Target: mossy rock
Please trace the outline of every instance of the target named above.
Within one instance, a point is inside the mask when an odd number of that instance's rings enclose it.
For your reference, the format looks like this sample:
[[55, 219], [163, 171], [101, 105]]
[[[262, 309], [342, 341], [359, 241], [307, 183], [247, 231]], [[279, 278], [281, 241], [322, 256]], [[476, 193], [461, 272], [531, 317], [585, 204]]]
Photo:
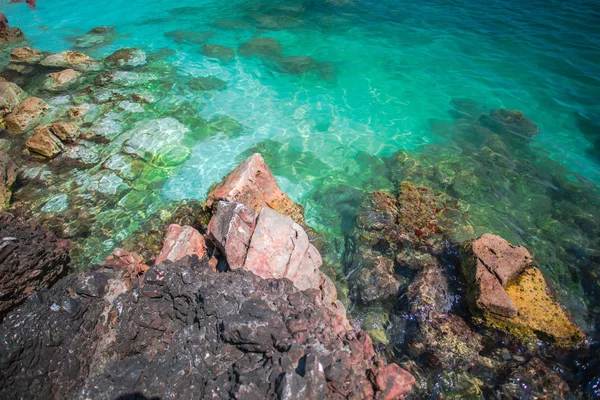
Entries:
[[545, 280], [540, 270], [535, 267], [529, 267], [512, 282], [505, 287], [506, 292], [515, 304], [518, 310], [518, 315], [513, 318], [504, 318], [494, 314], [484, 314], [483, 318], [488, 325], [508, 332], [526, 342], [531, 342], [539, 339], [548, 340], [561, 347], [571, 347], [581, 342], [585, 337], [581, 330], [571, 322], [560, 305], [550, 294]]

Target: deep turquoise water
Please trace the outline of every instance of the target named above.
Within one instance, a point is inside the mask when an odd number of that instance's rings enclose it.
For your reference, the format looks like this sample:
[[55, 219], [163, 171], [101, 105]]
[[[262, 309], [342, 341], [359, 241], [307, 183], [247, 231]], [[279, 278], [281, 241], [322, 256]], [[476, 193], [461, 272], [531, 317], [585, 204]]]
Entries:
[[[283, 189], [306, 208], [308, 222], [334, 239], [346, 235], [357, 200], [354, 191], [396, 189], [384, 159], [403, 149], [429, 166], [448, 163], [456, 174], [463, 168], [477, 174], [482, 190], [459, 198], [473, 214], [473, 235], [491, 231], [531, 247], [548, 275], [567, 293], [576, 293], [572, 308], [579, 311], [591, 307], [577, 273], [582, 268], [598, 271], [599, 239], [584, 221], [598, 223], [596, 201], [580, 205], [576, 189], [566, 194], [556, 186], [557, 177], [572, 181], [589, 194], [600, 184], [599, 149], [600, 93], [600, 4], [582, 1], [354, 1], [350, 0], [312, 1], [145, 1], [139, 0], [99, 2], [67, 0], [39, 0], [37, 10], [2, 0], [0, 4], [14, 26], [20, 26], [36, 48], [54, 52], [70, 49], [92, 27], [114, 25], [117, 37], [106, 45], [82, 49], [93, 57], [103, 57], [124, 46], [162, 53], [171, 72], [166, 86], [144, 86], [157, 99], [142, 115], [125, 121], [123, 131], [141, 121], [173, 116], [181, 123], [165, 134], [188, 128], [195, 140], [186, 142], [192, 153], [184, 163], [167, 171], [165, 184], [137, 187], [144, 202], [122, 200], [117, 208], [93, 210], [108, 219], [120, 220], [91, 238], [87, 245], [101, 260], [164, 201], [172, 199], [203, 198], [211, 185], [217, 182], [252, 150], [260, 150], [273, 168]], [[501, 169], [502, 180], [494, 175], [497, 165], [475, 162], [468, 143], [477, 144], [471, 128], [462, 129], [481, 113], [500, 108], [522, 111], [541, 131], [517, 150], [510, 177]], [[236, 56], [227, 64], [201, 54], [202, 41], [235, 49], [254, 37], [274, 38], [281, 44], [284, 56], [307, 56], [319, 63], [316, 71], [297, 76], [271, 60]], [[242, 130], [208, 133], [193, 122], [195, 114], [207, 121], [226, 114], [241, 124]], [[202, 92], [189, 85], [190, 78], [211, 75], [226, 81], [225, 90]], [[578, 218], [567, 218], [560, 206], [576, 204]], [[441, 181], [426, 174], [420, 181], [444, 189]], [[174, 30], [192, 32], [187, 40], [174, 40]], [[574, 271], [572, 257], [588, 260]], [[554, 188], [559, 196], [538, 187]], [[101, 115], [93, 124], [106, 123]]]

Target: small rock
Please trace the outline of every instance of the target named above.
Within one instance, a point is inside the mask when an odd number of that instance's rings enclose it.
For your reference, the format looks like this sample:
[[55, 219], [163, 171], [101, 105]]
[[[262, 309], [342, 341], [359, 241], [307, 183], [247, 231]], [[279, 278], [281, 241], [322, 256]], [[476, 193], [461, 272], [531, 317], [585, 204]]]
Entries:
[[55, 91], [59, 91], [67, 89], [70, 87], [75, 85], [79, 80], [81, 76], [81, 73], [72, 69], [65, 69], [65, 70], [58, 72], [47, 74], [48, 78], [43, 85], [46, 90]]
[[0, 117], [5, 115], [11, 112], [15, 106], [19, 104], [23, 99], [25, 95], [24, 91], [20, 87], [13, 83], [4, 81], [0, 81]]
[[206, 254], [206, 249], [204, 237], [195, 229], [189, 226], [182, 226], [175, 224], [171, 224], [168, 229], [161, 252], [156, 259], [155, 264], [158, 265], [167, 260], [175, 262], [189, 255], [195, 255], [201, 258]]
[[53, 134], [59, 138], [62, 142], [67, 143], [73, 143], [81, 136], [81, 132], [78, 126], [74, 124], [61, 122], [56, 122], [52, 124], [51, 123], [50, 128]]
[[34, 135], [26, 141], [26, 149], [33, 155], [38, 155], [45, 158], [54, 158], [63, 151], [65, 147], [61, 140], [53, 134], [49, 126], [37, 126]]
[[119, 67], [137, 67], [146, 64], [146, 53], [140, 49], [134, 48], [125, 48], [117, 51], [111, 55], [106, 58], [105, 63], [108, 67], [114, 68]]
[[384, 400], [403, 400], [406, 393], [410, 392], [415, 380], [411, 374], [394, 363], [383, 366], [378, 366], [375, 370], [371, 372], [370, 377], [371, 381], [378, 391], [376, 399]]
[[34, 64], [40, 62], [44, 58], [43, 54], [38, 50], [31, 49], [30, 47], [24, 46], [26, 47], [21, 47], [13, 49], [11, 53], [11, 62], [17, 63]]
[[7, 129], [12, 133], [21, 133], [26, 132], [34, 128], [39, 123], [41, 119], [49, 110], [49, 106], [41, 99], [34, 97], [30, 97], [25, 99], [15, 106], [11, 113], [6, 116], [5, 119]]
[[40, 62], [43, 65], [48, 67], [63, 68], [69, 68], [81, 71], [96, 71], [100, 69], [100, 63], [88, 56], [82, 53], [70, 51], [66, 51], [61, 53], [49, 55]]

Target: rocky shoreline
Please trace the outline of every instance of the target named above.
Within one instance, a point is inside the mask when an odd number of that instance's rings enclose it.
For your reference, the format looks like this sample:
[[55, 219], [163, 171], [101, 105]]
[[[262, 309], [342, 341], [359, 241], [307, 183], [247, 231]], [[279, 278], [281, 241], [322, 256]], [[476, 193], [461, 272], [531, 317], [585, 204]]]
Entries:
[[[0, 213], [0, 250], [0, 392], [2, 398], [278, 398], [282, 399], [543, 398], [598, 398], [600, 381], [597, 337], [577, 325], [559, 303], [530, 251], [489, 233], [475, 238], [461, 234], [466, 216], [455, 200], [407, 178], [440, 176], [399, 153], [387, 161], [398, 163], [398, 192], [374, 191], [361, 200], [345, 255], [345, 288], [323, 259], [329, 251], [327, 239], [307, 225], [302, 206], [293, 202], [281, 189], [261, 154], [252, 154], [208, 193], [206, 203], [162, 204], [143, 191], [160, 186], [166, 179], [154, 166], [176, 167], [188, 158], [187, 128], [171, 117], [136, 122], [125, 135], [105, 120], [124, 114], [142, 112], [156, 99], [144, 88], [158, 80], [153, 57], [138, 49], [120, 49], [102, 61], [74, 51], [48, 55], [29, 47], [13, 47], [25, 40], [20, 29], [7, 27], [0, 32], [0, 44], [12, 46], [10, 63], [0, 78]], [[90, 240], [115, 228], [93, 213], [123, 204], [147, 204], [154, 214], [135, 215], [140, 227], [105, 262], [69, 265], [70, 256], [87, 261], [80, 239]], [[539, 129], [518, 111], [495, 110], [479, 122], [483, 126], [521, 132], [505, 146], [499, 137], [491, 137], [485, 145], [505, 155]], [[294, 74], [328, 70], [316, 61], [285, 57], [277, 41], [253, 39], [239, 47], [241, 56], [263, 58]], [[80, 46], [112, 40], [116, 34], [109, 28], [96, 28], [77, 40]], [[237, 122], [224, 117], [206, 124], [206, 131], [239, 132]], [[229, 63], [232, 49], [202, 45], [202, 52]], [[196, 89], [211, 92], [226, 84], [208, 76], [194, 81]], [[463, 175], [453, 178], [447, 189], [458, 197], [469, 182]], [[79, 170], [75, 186], [64, 177]], [[34, 213], [37, 208], [61, 212], [57, 215]], [[39, 203], [51, 186], [54, 197]], [[113, 196], [130, 190], [116, 205]]]

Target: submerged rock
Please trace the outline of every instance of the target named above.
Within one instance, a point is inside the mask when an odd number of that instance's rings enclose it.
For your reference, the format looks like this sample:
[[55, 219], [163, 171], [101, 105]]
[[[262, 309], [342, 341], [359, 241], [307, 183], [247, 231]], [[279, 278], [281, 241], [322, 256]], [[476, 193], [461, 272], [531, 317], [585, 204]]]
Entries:
[[49, 126], [39, 126], [35, 128], [35, 134], [26, 141], [26, 148], [31, 155], [46, 158], [54, 158], [63, 151], [65, 147], [61, 140], [55, 135]]
[[0, 81], [0, 117], [1, 117], [11, 112], [14, 108], [18, 104], [22, 101], [25, 96], [24, 91], [20, 87], [13, 83], [4, 81]]
[[190, 150], [181, 144], [185, 134], [190, 130], [174, 118], [162, 118], [162, 119], [147, 121], [142, 121], [135, 126], [130, 132], [124, 133], [130, 138], [122, 144], [124, 153], [136, 156], [157, 165], [174, 166], [183, 162], [190, 156]]
[[17, 168], [6, 153], [0, 151], [0, 213], [8, 209], [12, 193], [11, 192], [12, 187], [15, 182], [17, 175]]
[[112, 54], [106, 58], [105, 62], [106, 66], [113, 68], [126, 67], [137, 67], [146, 64], [146, 53], [142, 50], [135, 48], [127, 48], [125, 49], [121, 49]]
[[88, 56], [82, 53], [70, 51], [66, 51], [64, 52], [50, 55], [46, 57], [40, 62], [43, 66], [59, 68], [69, 68], [81, 71], [96, 71], [100, 69], [100, 63]]
[[5, 121], [7, 129], [12, 133], [23, 133], [29, 131], [39, 124], [41, 119], [49, 110], [49, 106], [41, 99], [34, 97], [28, 97], [15, 106], [11, 113], [5, 116]]
[[[69, 259], [67, 246], [38, 224], [30, 224], [21, 219], [9, 213], [1, 213], [0, 218], [0, 317], [1, 319], [9, 310], [23, 302], [33, 293], [38, 290], [49, 287], [61, 277], [67, 270]], [[0, 358], [8, 356], [3, 350]]]
[[307, 56], [287, 56], [289, 57], [284, 57], [278, 60], [278, 64], [283, 71], [290, 74], [299, 75], [315, 71], [318, 67], [318, 62], [312, 58]]
[[13, 49], [11, 53], [11, 62], [16, 63], [35, 64], [42, 60], [44, 56], [41, 51], [25, 46], [26, 47], [21, 47]]
[[232, 49], [221, 45], [213, 44], [204, 44], [201, 49], [201, 53], [206, 56], [211, 58], [215, 58], [224, 63], [228, 63], [234, 60], [235, 56], [235, 51]]
[[219, 201], [236, 202], [243, 203], [258, 212], [264, 207], [269, 207], [282, 214], [290, 216], [293, 220], [300, 224], [304, 223], [304, 211], [302, 207], [294, 203], [280, 188], [274, 176], [260, 154], [256, 153], [244, 161], [229, 174], [208, 194], [206, 203], [208, 207], [216, 207]]
[[522, 111], [502, 109], [495, 110], [492, 110], [489, 115], [483, 115], [480, 119], [480, 123], [495, 132], [501, 134], [511, 134], [523, 137], [524, 138], [528, 138], [539, 133], [539, 129], [536, 124], [525, 116]]
[[188, 79], [187, 86], [192, 90], [197, 91], [201, 91], [224, 90], [226, 87], [226, 82], [216, 77], [212, 76], [208, 76], [204, 77], [193, 77]]
[[65, 90], [73, 86], [78, 83], [81, 77], [81, 73], [72, 69], [67, 69], [62, 71], [48, 74], [48, 79], [44, 82], [43, 86], [46, 90], [55, 91], [60, 91]]
[[241, 56], [247, 58], [251, 58], [255, 57], [270, 60], [277, 60], [283, 56], [283, 50], [281, 44], [276, 39], [265, 37], [258, 37], [241, 44], [238, 51]]

